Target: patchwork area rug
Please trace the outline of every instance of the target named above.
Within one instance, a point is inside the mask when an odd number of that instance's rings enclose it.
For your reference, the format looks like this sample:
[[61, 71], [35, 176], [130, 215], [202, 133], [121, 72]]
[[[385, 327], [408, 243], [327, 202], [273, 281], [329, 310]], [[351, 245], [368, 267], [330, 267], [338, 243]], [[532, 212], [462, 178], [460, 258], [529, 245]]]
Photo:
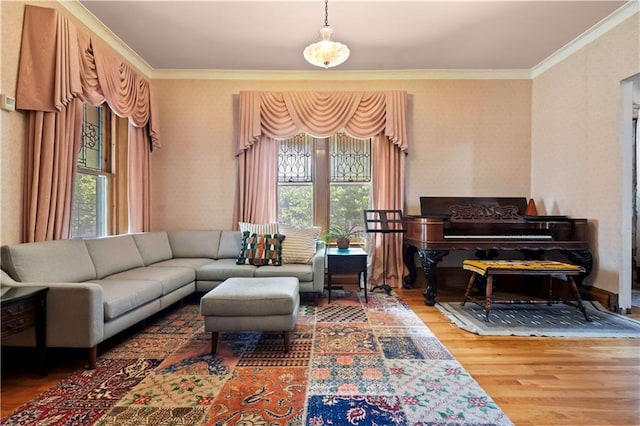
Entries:
[[210, 333], [205, 333], [197, 304], [190, 304], [167, 314], [100, 357], [96, 370], [80, 370], [2, 420], [3, 425], [278, 425], [359, 425], [512, 425], [511, 421], [414, 313], [394, 295], [370, 294], [368, 304], [354, 292], [327, 305], [325, 299], [317, 306], [302, 306], [292, 338], [290, 352], [284, 353], [281, 333], [238, 332], [220, 334], [217, 355], [210, 354]]
[[607, 337], [640, 338], [640, 322], [609, 311], [597, 302], [583, 302], [591, 322], [587, 322], [580, 310], [573, 306], [562, 304], [556, 304], [549, 306], [544, 304], [536, 305], [519, 304], [514, 305], [502, 304], [492, 304], [488, 323], [486, 319], [484, 308], [473, 302], [467, 302], [463, 307], [459, 302], [435, 304], [439, 310], [461, 329], [480, 335], [546, 336], [551, 337]]

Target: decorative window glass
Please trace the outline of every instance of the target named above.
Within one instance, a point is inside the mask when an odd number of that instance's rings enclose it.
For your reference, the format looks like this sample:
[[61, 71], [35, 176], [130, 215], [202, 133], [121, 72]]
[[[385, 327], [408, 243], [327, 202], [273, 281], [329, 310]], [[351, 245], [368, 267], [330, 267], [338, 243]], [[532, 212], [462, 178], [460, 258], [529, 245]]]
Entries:
[[83, 111], [82, 136], [82, 145], [80, 149], [77, 164], [79, 168], [89, 169], [99, 171], [103, 171], [102, 158], [103, 147], [102, 132], [103, 127], [102, 112], [102, 106], [95, 107], [85, 104]]
[[302, 133], [291, 138], [279, 142], [279, 161], [278, 182], [283, 183], [306, 182], [312, 182], [313, 178], [313, 141], [312, 136]]
[[354, 138], [344, 133], [338, 133], [329, 137], [330, 175], [330, 182], [370, 182], [371, 178], [371, 144], [370, 139], [362, 139]]
[[104, 142], [110, 140], [109, 129], [105, 124], [108, 108], [101, 106], [96, 107], [85, 104], [83, 109], [82, 142], [77, 162], [73, 199], [71, 223], [71, 237], [100, 237], [108, 234], [109, 224], [108, 219], [110, 188], [112, 176], [111, 171], [110, 144]]

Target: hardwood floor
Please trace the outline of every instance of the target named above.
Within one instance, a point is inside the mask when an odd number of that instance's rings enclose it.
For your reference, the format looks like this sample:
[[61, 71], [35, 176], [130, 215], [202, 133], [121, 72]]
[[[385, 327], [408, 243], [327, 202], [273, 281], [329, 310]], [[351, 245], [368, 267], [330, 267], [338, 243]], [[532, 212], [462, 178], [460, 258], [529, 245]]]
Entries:
[[[418, 315], [464, 367], [491, 396], [516, 425], [554, 426], [559, 425], [585, 426], [606, 425], [640, 425], [640, 339], [578, 339], [499, 336], [495, 337], [479, 336], [461, 330], [452, 324], [436, 308], [425, 306], [421, 288], [411, 290], [397, 289], [397, 293]], [[1, 413], [3, 417], [50, 387], [85, 363], [85, 351], [49, 350], [49, 376], [42, 378], [38, 376], [34, 351], [2, 351]], [[437, 299], [441, 301], [459, 301], [458, 292], [442, 290]], [[634, 308], [631, 316], [640, 320], [640, 310]], [[118, 343], [112, 340], [109, 345]]]
[[[418, 315], [454, 356], [498, 404], [516, 425], [640, 425], [640, 339], [588, 339], [499, 336], [480, 336], [461, 330], [442, 315], [436, 308], [427, 306], [423, 303], [422, 289], [407, 290], [397, 289], [398, 294]], [[458, 301], [460, 297], [440, 293], [438, 301]], [[640, 309], [634, 308], [631, 317], [640, 320]]]

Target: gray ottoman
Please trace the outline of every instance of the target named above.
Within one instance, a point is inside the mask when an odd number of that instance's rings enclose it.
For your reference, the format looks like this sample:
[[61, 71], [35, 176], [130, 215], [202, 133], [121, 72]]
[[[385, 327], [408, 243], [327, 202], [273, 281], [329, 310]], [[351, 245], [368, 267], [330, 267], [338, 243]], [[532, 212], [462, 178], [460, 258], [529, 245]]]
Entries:
[[204, 295], [200, 302], [200, 313], [204, 316], [205, 331], [212, 333], [211, 353], [215, 353], [217, 348], [218, 332], [225, 331], [282, 331], [284, 340], [285, 352], [289, 352], [290, 344], [289, 332], [294, 330], [300, 302], [298, 278], [292, 277], [238, 278], [228, 279]]

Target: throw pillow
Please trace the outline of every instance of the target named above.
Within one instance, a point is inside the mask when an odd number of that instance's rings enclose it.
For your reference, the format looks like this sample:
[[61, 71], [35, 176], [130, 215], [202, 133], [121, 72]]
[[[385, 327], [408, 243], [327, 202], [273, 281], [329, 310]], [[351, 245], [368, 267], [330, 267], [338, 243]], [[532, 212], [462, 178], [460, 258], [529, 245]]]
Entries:
[[309, 228], [302, 228], [284, 224], [280, 224], [279, 227], [280, 234], [286, 235], [286, 240], [283, 244], [282, 249], [282, 263], [289, 263], [310, 264], [316, 251], [316, 244], [320, 234], [321, 228], [316, 226]]
[[239, 229], [241, 233], [247, 232], [259, 234], [278, 234], [278, 223], [273, 223], [259, 224], [244, 222], [239, 222]]
[[263, 234], [251, 233], [245, 230], [243, 237], [241, 251], [236, 263], [240, 265], [244, 264], [248, 264], [256, 266], [266, 266], [264, 265], [280, 266], [282, 263], [281, 255], [282, 241], [286, 238], [282, 235], [276, 234]]

